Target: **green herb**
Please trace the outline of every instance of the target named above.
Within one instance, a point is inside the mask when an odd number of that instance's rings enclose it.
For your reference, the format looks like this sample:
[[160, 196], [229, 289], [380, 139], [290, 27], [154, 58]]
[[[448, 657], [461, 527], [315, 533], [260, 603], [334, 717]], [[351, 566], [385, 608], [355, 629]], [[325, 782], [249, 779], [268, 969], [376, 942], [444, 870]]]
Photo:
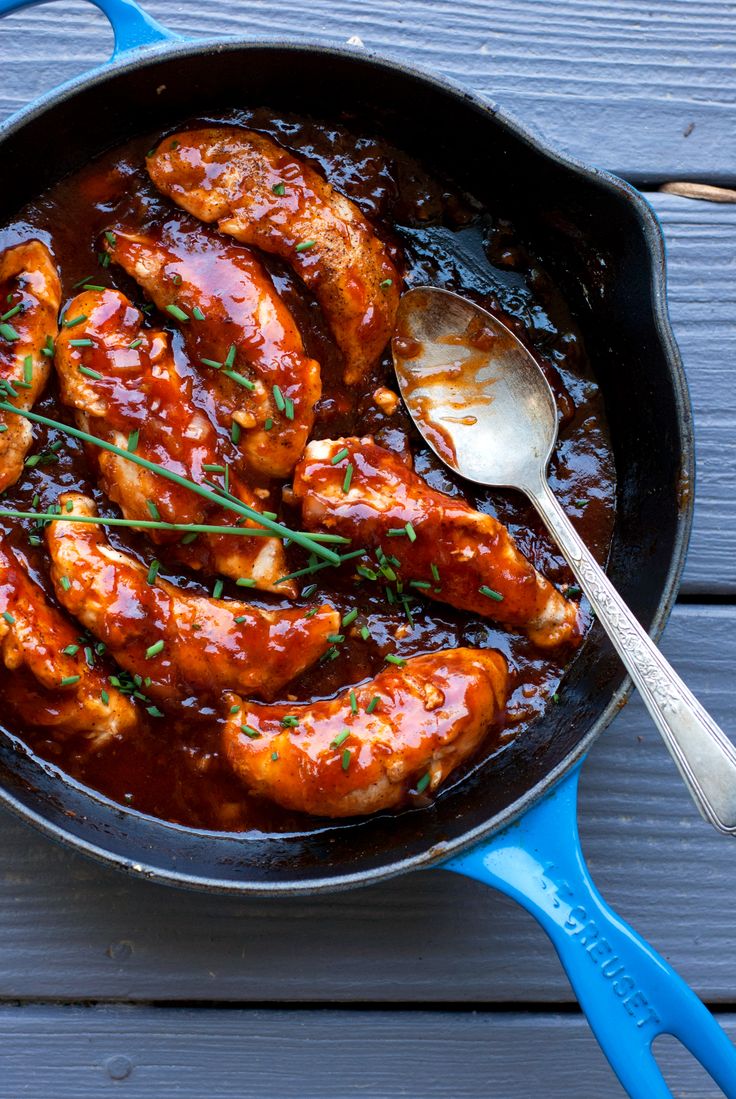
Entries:
[[66, 319], [62, 322], [64, 327], [71, 328], [76, 326], [84, 322], [88, 319], [87, 315], [81, 314], [77, 316], [70, 319]]
[[272, 389], [274, 400], [279, 411], [283, 412], [285, 408], [285, 400], [281, 389], [278, 385], [274, 385]]
[[279, 182], [279, 183], [272, 185], [272, 193], [280, 197], [285, 194], [285, 185], [283, 182]]
[[203, 464], [202, 468], [208, 472], [218, 473], [222, 474], [225, 473], [225, 466], [217, 464]]
[[205, 321], [205, 315], [199, 306], [195, 306], [192, 311], [193, 318], [199, 321]]
[[245, 735], [252, 739], [260, 738], [261, 734], [258, 730], [254, 729], [252, 726], [245, 724], [241, 724], [240, 728]]
[[315, 246], [317, 240], [310, 240], [305, 241], [298, 244], [295, 249], [297, 253], [300, 253], [308, 250]]
[[385, 655], [385, 661], [389, 663], [398, 667], [403, 667], [406, 663], [406, 659], [399, 657], [392, 653], [390, 653]]
[[[198, 536], [198, 532], [193, 532], [193, 531], [184, 535], [181, 540], [180, 545], [187, 545], [191, 544], [196, 540]], [[214, 528], [207, 530], [207, 533], [214, 533]]]
[[103, 375], [97, 371], [87, 367], [83, 365], [79, 365], [77, 369], [81, 373], [86, 376], [94, 380], [102, 380]]
[[13, 307], [1, 315], [0, 316], [0, 321], [5, 322], [24, 310], [24, 306], [22, 304], [18, 304]]
[[342, 770], [346, 772], [350, 766], [351, 758], [351, 750], [346, 748], [343, 752], [341, 762]]
[[52, 337], [48, 336], [45, 343], [44, 347], [41, 349], [41, 353], [48, 357], [53, 356], [54, 352], [54, 342]]
[[350, 735], [350, 730], [345, 727], [333, 740], [329, 746], [332, 750], [340, 747]]
[[113, 232], [108, 230], [104, 234], [106, 240], [113, 248], [116, 244], [116, 237]]
[[286, 715], [281, 721], [281, 725], [286, 728], [296, 728], [299, 724], [299, 720], [296, 716], [292, 715]]
[[146, 710], [149, 715], [156, 718], [160, 718], [165, 716], [163, 712], [155, 705], [146, 706]]
[[559, 703], [560, 699], [559, 693], [557, 692], [556, 692], [552, 694], [552, 700], [555, 704]]
[[389, 528], [387, 531], [387, 536], [391, 537], [406, 536], [407, 532], [403, 526], [402, 528]]
[[417, 537], [415, 531], [411, 522], [407, 522], [405, 526], [406, 533], [411, 543], [415, 542]]
[[104, 292], [106, 288], [102, 285], [86, 282], [82, 285], [84, 290], [91, 291]]
[[275, 762], [276, 761], [278, 761], [279, 757], [279, 755], [277, 751], [273, 751], [271, 755], [271, 760]]
[[2, 617], [7, 623], [11, 625], [15, 624], [15, 618], [10, 612], [6, 610], [6, 611], [2, 612]]
[[302, 593], [302, 598], [309, 598], [317, 589], [317, 583], [312, 583], [303, 589]]
[[363, 626], [360, 631], [361, 637], [364, 641], [368, 640], [371, 636], [369, 628], [367, 626]]
[[109, 267], [110, 263], [110, 257], [108, 253], [104, 252], [98, 252], [97, 256], [99, 264], [104, 268]]
[[247, 587], [254, 587], [256, 583], [255, 579], [243, 577], [241, 577], [236, 580], [236, 586]]
[[62, 678], [60, 682], [60, 687], [65, 687], [73, 685], [79, 682], [82, 675], [76, 674], [68, 676]]
[[382, 280], [379, 285], [381, 289], [386, 289], [390, 288], [393, 284], [393, 278], [387, 278]]
[[353, 467], [352, 463], [348, 463], [345, 474], [342, 486], [342, 490], [345, 495], [349, 492], [353, 474]]
[[181, 322], [186, 322], [189, 320], [189, 316], [185, 311], [175, 304], [170, 304], [166, 306], [166, 310], [176, 319]]
[[366, 713], [371, 714], [374, 712], [380, 700], [380, 696], [376, 695], [377, 696], [373, 696], [366, 707]]
[[573, 501], [575, 507], [581, 509], [587, 506], [590, 501], [583, 499], [577, 499]]
[[234, 618], [234, 623], [237, 624], [241, 624], [245, 622], [247, 618], [247, 615], [240, 615]]
[[356, 573], [360, 576], [371, 581], [376, 581], [378, 578], [378, 574], [373, 570], [365, 566], [358, 566], [356, 569]]
[[153, 500], [147, 499], [146, 504], [148, 510], [152, 517], [156, 521], [160, 521], [160, 514], [158, 510], [157, 506]]
[[133, 453], [137, 450], [140, 435], [140, 431], [136, 429], [129, 434], [127, 442], [127, 448], [128, 452]]
[[255, 390], [256, 387], [255, 383], [241, 374], [225, 367], [222, 372], [229, 378], [241, 386], [250, 390]]
[[151, 563], [147, 575], [147, 582], [150, 586], [154, 584], [160, 568], [160, 562], [155, 558]]
[[341, 634], [329, 634], [326, 639], [333, 644], [339, 644], [345, 641], [345, 635]]
[[231, 344], [228, 351], [225, 359], [223, 363], [223, 366], [228, 369], [232, 367], [234, 363], [236, 354], [236, 348], [234, 344]]
[[351, 712], [356, 715], [358, 711], [357, 699], [354, 689], [351, 689], [349, 693], [349, 697]]
[[290, 397], [285, 397], [285, 406], [284, 411], [285, 415], [288, 420], [293, 421], [295, 417], [295, 413], [294, 402]]
[[213, 587], [212, 596], [216, 600], [221, 598], [224, 588], [224, 584], [222, 580], [218, 579], [215, 583]]
[[270, 417], [265, 420], [264, 425], [264, 429], [269, 432], [273, 426], [273, 421]]
[[12, 325], [5, 323], [0, 323], [0, 335], [8, 341], [16, 341], [20, 339], [20, 335], [19, 334]]
[[237, 421], [233, 420], [231, 426], [231, 430], [230, 435], [231, 441], [235, 446], [239, 443], [241, 436], [241, 425]]
[[33, 374], [33, 362], [32, 355], [27, 355], [24, 359], [23, 365], [25, 382], [29, 384], [32, 382]]
[[354, 622], [357, 617], [358, 613], [357, 609], [353, 608], [353, 609], [343, 616], [341, 623], [341, 628], [345, 628]]
[[428, 770], [420, 779], [417, 784], [416, 789], [417, 793], [421, 794], [426, 790], [430, 782], [430, 774]]
[[435, 563], [430, 563], [430, 569], [435, 583], [439, 584], [440, 580], [440, 576], [439, 571]]
[[163, 639], [160, 639], [147, 648], [145, 655], [145, 659], [151, 659], [163, 651], [165, 643]]
[[135, 339], [128, 345], [128, 349], [136, 349], [142, 344], [143, 340], [141, 337]]
[[103, 705], [108, 706], [110, 699], [109, 693], [103, 688], [100, 693], [100, 697]]
[[332, 465], [336, 465], [343, 459], [348, 456], [349, 452], [347, 448], [341, 448], [330, 460]]
[[495, 601], [503, 601], [503, 595], [495, 591], [486, 585], [482, 585], [478, 590], [483, 595]]
[[419, 589], [427, 589], [431, 587], [430, 582], [424, 581], [415, 580], [411, 580], [409, 583], [411, 587]]
[[95, 345], [92, 340], [88, 338], [82, 338], [80, 339], [73, 339], [69, 340], [69, 345], [72, 347], [91, 347]]
[[61, 576], [59, 581], [61, 586], [63, 590], [68, 592], [71, 587], [71, 582], [67, 576]]
[[207, 358], [201, 358], [200, 361], [203, 365], [216, 369], [221, 369], [223, 363]]

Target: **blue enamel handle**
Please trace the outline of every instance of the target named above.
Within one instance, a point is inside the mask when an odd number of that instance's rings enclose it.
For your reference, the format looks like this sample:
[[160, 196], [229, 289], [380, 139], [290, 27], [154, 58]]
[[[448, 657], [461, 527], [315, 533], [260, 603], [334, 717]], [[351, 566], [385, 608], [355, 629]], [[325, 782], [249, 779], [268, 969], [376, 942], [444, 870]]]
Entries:
[[697, 1058], [729, 1099], [736, 1099], [736, 1050], [717, 1022], [679, 975], [604, 902], [591, 879], [581, 851], [577, 826], [577, 789], [579, 767], [518, 821], [490, 840], [444, 863], [443, 867], [493, 886], [515, 899], [537, 919], [552, 940], [578, 1000], [610, 1064], [632, 1099], [673, 1099], [653, 1055], [652, 1042], [661, 1033], [673, 1035]]
[[[114, 43], [113, 60], [129, 50], [181, 37], [164, 27], [150, 16], [133, 0], [90, 0], [106, 15], [112, 26], [114, 33]], [[0, 0], [0, 16], [44, 2], [46, 0]]]

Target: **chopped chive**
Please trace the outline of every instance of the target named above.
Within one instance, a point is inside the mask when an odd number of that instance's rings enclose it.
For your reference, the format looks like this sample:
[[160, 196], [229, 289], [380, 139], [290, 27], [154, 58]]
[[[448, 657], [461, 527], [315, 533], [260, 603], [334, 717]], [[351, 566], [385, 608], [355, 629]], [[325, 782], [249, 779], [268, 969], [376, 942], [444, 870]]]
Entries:
[[299, 724], [299, 720], [296, 716], [292, 715], [285, 715], [281, 721], [281, 725], [286, 728], [296, 728]]
[[281, 389], [278, 385], [274, 385], [272, 389], [274, 400], [279, 411], [283, 412], [285, 408], [285, 400]]
[[495, 601], [503, 601], [503, 595], [495, 591], [486, 585], [482, 585], [478, 590], [483, 595]]
[[151, 659], [163, 651], [165, 643], [163, 639], [160, 639], [147, 648], [145, 655], [145, 659]]
[[438, 568], [435, 563], [430, 563], [430, 569], [435, 583], [440, 583], [440, 576]]
[[84, 282], [83, 285], [83, 289], [89, 291], [93, 291], [104, 292], [106, 288], [101, 285], [88, 282]]
[[345, 748], [343, 752], [341, 762], [342, 770], [346, 772], [350, 765], [351, 757], [351, 753], [350, 749]]
[[103, 688], [100, 693], [100, 697], [103, 705], [108, 706], [110, 699], [109, 693]]
[[316, 615], [318, 608], [315, 607], [307, 611], [305, 615], [305, 619], [309, 619]]
[[239, 385], [250, 390], [255, 390], [256, 386], [255, 383], [241, 374], [228, 368], [223, 368], [223, 374]]
[[71, 587], [71, 582], [67, 576], [60, 576], [60, 585], [64, 591], [69, 591]]
[[411, 522], [407, 522], [405, 525], [405, 530], [410, 542], [415, 543], [417, 535]]
[[19, 303], [1, 315], [0, 316], [0, 321], [5, 322], [24, 310], [24, 305]]
[[160, 514], [157, 506], [153, 500], [147, 499], [146, 504], [148, 510], [152, 517], [156, 521], [160, 521]]
[[217, 464], [203, 464], [202, 468], [207, 472], [220, 473], [225, 473], [225, 466]]
[[387, 278], [382, 280], [379, 285], [381, 289], [386, 289], [390, 288], [393, 284], [393, 278]]
[[295, 412], [294, 403], [292, 399], [286, 396], [285, 401], [285, 410], [284, 408], [285, 415], [288, 420], [293, 421], [295, 417]]
[[0, 424], [0, 433], [6, 432], [8, 430], [8, 426], [4, 424]]
[[91, 646], [87, 645], [84, 649], [85, 659], [87, 664], [90, 668], [94, 667], [94, 655]]
[[400, 657], [392, 653], [388, 653], [385, 657], [385, 661], [389, 663], [398, 667], [403, 667], [406, 663], [406, 659]]
[[364, 641], [368, 640], [371, 636], [369, 628], [367, 626], [363, 626], [360, 631], [361, 637]]
[[181, 322], [185, 322], [189, 320], [189, 316], [185, 311], [175, 304], [169, 304], [165, 308], [173, 317]]
[[110, 257], [108, 253], [104, 252], [98, 252], [97, 256], [99, 264], [104, 268], [109, 267], [110, 263]]
[[88, 377], [92, 378], [94, 380], [102, 380], [103, 375], [97, 371], [82, 365], [79, 365], [77, 369], [81, 373]]
[[309, 598], [317, 589], [317, 583], [312, 583], [303, 589], [302, 593], [302, 598]]
[[411, 580], [409, 583], [411, 587], [419, 589], [428, 589], [431, 587], [431, 583], [427, 581]]
[[230, 714], [233, 715], [239, 712], [241, 708], [242, 707], [238, 704], [233, 704], [230, 708]]
[[351, 710], [352, 714], [357, 714], [358, 711], [357, 700], [354, 689], [351, 689], [349, 693], [349, 698]]
[[391, 537], [406, 536], [408, 531], [403, 527], [401, 528], [389, 528], [387, 531], [387, 536]]
[[149, 715], [156, 718], [160, 718], [165, 716], [163, 712], [156, 705], [152, 704], [152, 705], [146, 707], [146, 710]]
[[128, 349], [135, 349], [141, 345], [144, 340], [140, 337], [135, 339], [128, 345]]
[[247, 724], [241, 724], [240, 728], [245, 735], [252, 739], [260, 738], [261, 734], [258, 730]]
[[84, 322], [88, 319], [86, 314], [80, 314], [70, 319], [66, 319], [62, 322], [64, 327], [69, 328], [74, 327]]
[[60, 687], [65, 687], [73, 685], [79, 682], [82, 675], [76, 674], [68, 676], [62, 678], [60, 682]]
[[222, 595], [224, 588], [224, 584], [222, 580], [218, 578], [215, 582], [213, 587], [212, 596], [215, 599], [220, 599]]
[[88, 338], [82, 338], [80, 339], [73, 339], [69, 340], [69, 345], [73, 347], [90, 347], [95, 345], [92, 340]]
[[52, 337], [48, 336], [45, 343], [44, 347], [41, 349], [41, 353], [48, 357], [53, 356], [54, 352], [54, 342]]
[[394, 604], [396, 600], [393, 592], [388, 584], [385, 588], [385, 592], [387, 600], [390, 605]]
[[113, 248], [116, 244], [116, 238], [115, 234], [111, 231], [107, 230], [104, 234], [106, 240]]
[[236, 586], [247, 587], [254, 587], [256, 583], [255, 579], [243, 577], [239, 577], [236, 581]]
[[372, 581], [376, 581], [378, 578], [378, 574], [373, 570], [365, 566], [358, 566], [356, 569], [357, 574], [363, 578]]
[[201, 358], [200, 361], [202, 364], [215, 369], [221, 369], [222, 363], [212, 359], [206, 358]]
[[228, 351], [225, 359], [223, 363], [223, 367], [228, 368], [232, 368], [235, 360], [236, 352], [236, 348], [234, 344], [231, 344]]
[[193, 318], [199, 321], [205, 321], [205, 315], [199, 306], [195, 306], [192, 311]]
[[380, 700], [380, 696], [376, 695], [377, 696], [373, 696], [366, 707], [366, 713], [371, 714], [374, 712]]
[[247, 615], [240, 615], [234, 618], [234, 623], [237, 624], [241, 624], [246, 621], [247, 617]]
[[348, 456], [349, 452], [347, 448], [341, 448], [330, 460], [332, 465], [336, 465], [344, 458]]
[[24, 379], [26, 383], [31, 383], [33, 376], [33, 362], [32, 355], [29, 355], [24, 358], [23, 366], [24, 372]]
[[16, 341], [20, 339], [20, 335], [12, 325], [5, 323], [0, 323], [0, 334], [8, 341]]
[[273, 421], [270, 417], [265, 420], [264, 425], [264, 429], [269, 432], [273, 426]]
[[583, 499], [577, 499], [573, 501], [575, 507], [581, 509], [587, 506], [590, 501]]
[[339, 644], [345, 641], [345, 635], [341, 634], [331, 634], [327, 636], [326, 640], [333, 644]]
[[279, 183], [272, 185], [272, 190], [273, 194], [280, 197], [285, 194], [285, 185], [283, 182], [279, 182]]
[[295, 252], [300, 253], [308, 250], [315, 246], [316, 240], [309, 239], [311, 240], [304, 241], [296, 245]]
[[333, 740], [329, 746], [332, 749], [339, 748], [350, 735], [350, 730], [345, 727]]
[[430, 782], [430, 775], [429, 770], [421, 777], [417, 783], [416, 790], [419, 794], [423, 793], [427, 788]]
[[241, 436], [241, 425], [235, 420], [233, 420], [231, 426], [231, 430], [230, 435], [231, 441], [235, 446], [239, 443]]
[[278, 761], [279, 757], [279, 755], [277, 751], [273, 751], [271, 755], [271, 760], [275, 762], [276, 761]]
[[184, 545], [188, 545], [192, 543], [196, 540], [198, 536], [198, 532], [189, 532], [182, 537], [180, 544]]
[[342, 491], [346, 494], [349, 492], [353, 474], [353, 467], [352, 463], [348, 463], [345, 474], [342, 486]]
[[2, 612], [2, 617], [7, 623], [11, 625], [15, 624], [15, 618], [10, 612], [6, 610], [6, 611]]
[[127, 442], [127, 451], [131, 453], [135, 452], [138, 446], [140, 434], [140, 430], [136, 429], [129, 434]]
[[341, 628], [345, 628], [354, 622], [358, 614], [358, 610], [354, 608], [344, 615], [341, 621]]
[[147, 575], [147, 582], [150, 586], [154, 584], [160, 568], [160, 562], [155, 558], [151, 563]]

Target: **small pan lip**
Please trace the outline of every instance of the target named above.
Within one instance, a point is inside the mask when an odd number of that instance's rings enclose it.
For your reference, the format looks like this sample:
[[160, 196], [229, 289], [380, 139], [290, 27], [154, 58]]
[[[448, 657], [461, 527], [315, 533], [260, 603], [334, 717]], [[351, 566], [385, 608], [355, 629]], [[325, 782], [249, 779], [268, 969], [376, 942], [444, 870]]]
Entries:
[[[582, 179], [626, 200], [634, 210], [649, 253], [651, 303], [654, 331], [665, 353], [681, 434], [680, 483], [690, 485], [680, 507], [672, 555], [649, 631], [654, 641], [660, 637], [675, 601], [689, 544], [694, 506], [695, 468], [692, 411], [686, 377], [669, 318], [666, 295], [665, 245], [659, 221], [644, 196], [626, 181], [607, 171], [587, 164], [554, 148], [493, 102], [472, 92], [461, 84], [418, 65], [410, 65], [367, 49], [338, 47], [289, 39], [206, 38], [165, 43], [136, 49], [50, 91], [0, 124], [0, 143], [35, 118], [41, 116], [80, 91], [164, 60], [227, 52], [311, 53], [369, 64], [433, 86], [502, 127], [539, 156], [577, 174]], [[627, 676], [585, 736], [545, 777], [499, 814], [480, 825], [426, 851], [353, 873], [279, 883], [209, 877], [149, 865], [77, 836], [47, 819], [0, 785], [0, 803], [45, 834], [103, 864], [150, 881], [212, 893], [263, 896], [306, 895], [339, 891], [382, 881], [412, 870], [440, 867], [444, 861], [510, 826], [583, 760], [590, 747], [624, 705], [633, 687]], [[171, 832], [216, 837], [232, 834], [234, 842], [247, 843], [247, 834], [214, 833], [190, 829], [136, 813], [65, 776], [66, 782], [124, 817], [155, 821], [156, 825]]]

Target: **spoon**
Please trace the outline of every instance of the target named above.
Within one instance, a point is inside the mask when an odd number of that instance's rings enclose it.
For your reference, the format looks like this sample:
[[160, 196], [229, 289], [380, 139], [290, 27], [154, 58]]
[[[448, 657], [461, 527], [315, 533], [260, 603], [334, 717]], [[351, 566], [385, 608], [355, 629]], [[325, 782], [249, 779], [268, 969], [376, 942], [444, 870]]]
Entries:
[[414, 422], [430, 447], [448, 466], [470, 481], [485, 485], [518, 489], [528, 496], [554, 538], [642, 696], [701, 814], [721, 833], [736, 835], [736, 749], [691, 693], [645, 632], [577, 533], [547, 482], [547, 466], [557, 439], [558, 423], [555, 397], [536, 360], [510, 330], [492, 314], [456, 294], [433, 287], [418, 287], [402, 295], [392, 347], [395, 369], [401, 393]]

